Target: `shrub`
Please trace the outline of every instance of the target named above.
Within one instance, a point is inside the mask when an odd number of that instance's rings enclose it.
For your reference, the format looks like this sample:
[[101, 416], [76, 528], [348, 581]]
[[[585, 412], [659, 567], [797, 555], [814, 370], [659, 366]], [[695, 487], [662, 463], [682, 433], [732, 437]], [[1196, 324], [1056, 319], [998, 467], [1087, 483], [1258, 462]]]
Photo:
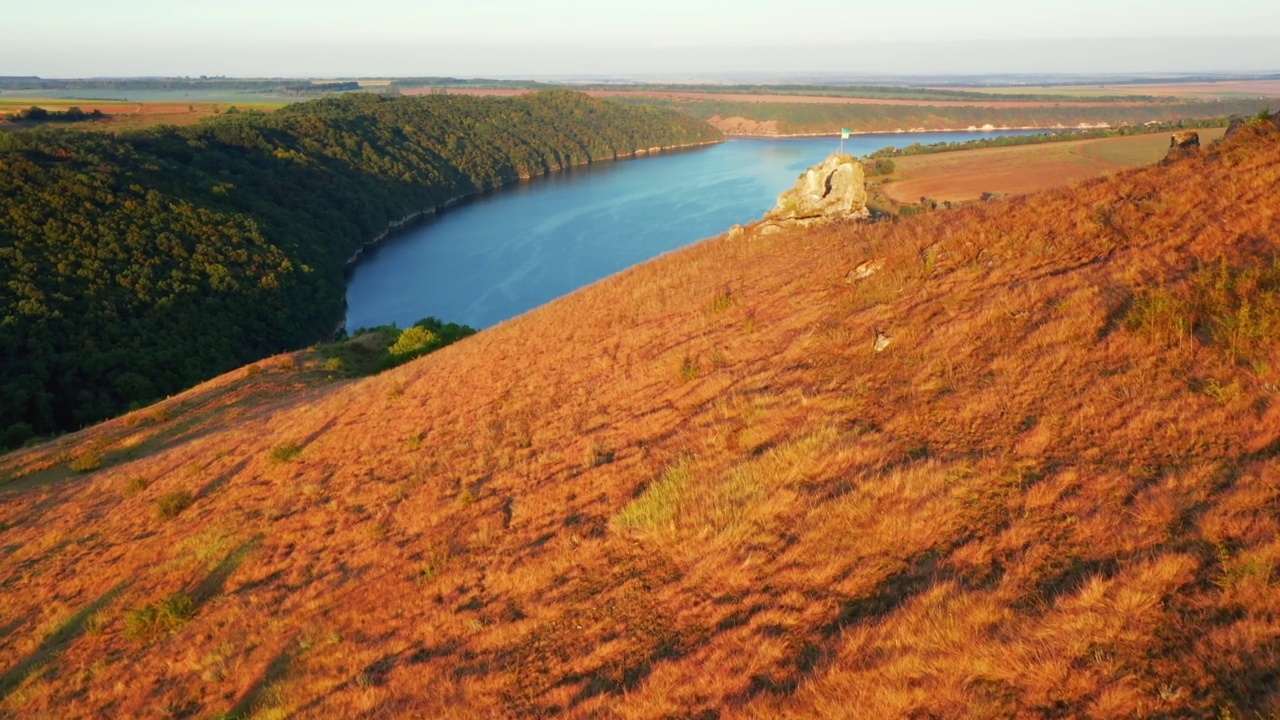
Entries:
[[194, 499], [190, 492], [184, 490], [167, 494], [157, 499], [156, 512], [157, 519], [164, 521], [174, 518], [193, 504]]
[[683, 361], [680, 372], [680, 376], [683, 381], [688, 382], [693, 380], [700, 376], [701, 369], [696, 359], [686, 356]]
[[716, 294], [713, 298], [708, 309], [710, 314], [717, 314], [726, 310], [734, 304], [735, 299], [730, 288], [726, 287]]
[[583, 464], [584, 468], [596, 467], [611, 463], [615, 460], [615, 452], [606, 444], [600, 441], [595, 441], [588, 450], [584, 453]]
[[169, 595], [156, 603], [149, 603], [142, 607], [128, 612], [125, 619], [124, 633], [128, 638], [147, 641], [155, 639], [162, 635], [173, 635], [195, 615], [196, 607], [193, 598], [185, 592], [179, 591]]
[[85, 473], [99, 469], [102, 465], [103, 459], [101, 455], [95, 452], [89, 451], [75, 457], [70, 461], [69, 466], [73, 471]]
[[416, 325], [402, 331], [396, 341], [388, 350], [389, 354], [394, 357], [407, 356], [417, 356], [430, 350], [432, 346], [438, 342], [438, 338], [435, 333], [425, 328]]
[[1280, 259], [1253, 262], [1239, 267], [1233, 266], [1223, 257], [1216, 262], [1201, 264], [1187, 283], [1175, 288], [1158, 288], [1138, 293], [1126, 321], [1127, 326], [1166, 344], [1186, 338], [1205, 339], [1231, 362], [1259, 365], [1268, 357], [1280, 325]]
[[270, 460], [274, 463], [281, 464], [286, 463], [297, 457], [303, 449], [301, 444], [293, 441], [273, 447], [270, 452]]
[[148, 486], [148, 481], [142, 477], [133, 477], [126, 484], [122, 494], [126, 498], [134, 496], [145, 490]]
[[21, 447], [25, 443], [35, 436], [34, 430], [30, 424], [23, 422], [19, 422], [11, 425], [2, 432], [0, 432], [0, 451]]

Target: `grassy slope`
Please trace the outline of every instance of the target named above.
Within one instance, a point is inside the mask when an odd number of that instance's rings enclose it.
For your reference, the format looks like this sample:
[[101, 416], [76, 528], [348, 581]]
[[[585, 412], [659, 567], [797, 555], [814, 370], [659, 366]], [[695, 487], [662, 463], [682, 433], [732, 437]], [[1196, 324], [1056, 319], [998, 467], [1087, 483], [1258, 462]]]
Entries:
[[[1280, 710], [1280, 590], [1273, 578], [1280, 555], [1280, 420], [1277, 334], [1212, 312], [1189, 333], [1177, 321], [1218, 282], [1197, 261], [1271, 272], [1257, 289], [1226, 272], [1218, 294], [1249, 294], [1255, 320], [1280, 317], [1272, 258], [1280, 222], [1271, 199], [1280, 176], [1280, 131], [1239, 139], [1206, 159], [1135, 171], [1050, 193], [880, 225], [851, 225], [737, 241], [711, 240], [630, 270], [414, 363], [365, 381], [319, 384], [222, 410], [218, 423], [133, 461], [110, 455], [103, 470], [55, 483], [19, 479], [0, 495], [0, 708], [16, 716], [68, 716], [445, 717], [568, 715], [573, 717], [1078, 716], [1268, 717]], [[79, 452], [91, 435], [4, 457], [3, 472]], [[195, 501], [172, 520], [158, 517], [159, 500], [184, 491]], [[163, 610], [150, 635], [132, 640], [148, 603]], [[869, 280], [853, 281], [849, 271], [872, 257], [886, 262]], [[134, 420], [136, 428], [184, 421], [195, 395], [169, 419]], [[191, 598], [193, 610], [160, 600], [178, 591]], [[893, 339], [884, 353], [872, 350], [877, 329]], [[129, 417], [89, 433], [124, 433]]]

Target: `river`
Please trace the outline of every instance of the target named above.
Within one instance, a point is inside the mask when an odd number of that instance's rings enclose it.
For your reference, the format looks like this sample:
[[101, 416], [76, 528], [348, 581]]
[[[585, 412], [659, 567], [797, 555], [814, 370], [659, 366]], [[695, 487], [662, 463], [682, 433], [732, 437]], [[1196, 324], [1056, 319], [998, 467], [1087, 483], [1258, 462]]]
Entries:
[[[427, 315], [484, 329], [642, 261], [760, 218], [803, 171], [838, 150], [839, 139], [828, 138], [732, 139], [718, 145], [580, 167], [502, 188], [453, 207], [365, 252], [348, 281], [346, 326], [348, 330], [394, 323], [404, 328]], [[845, 153], [862, 156], [882, 147], [972, 139], [981, 135], [971, 132], [858, 135], [844, 142]]]

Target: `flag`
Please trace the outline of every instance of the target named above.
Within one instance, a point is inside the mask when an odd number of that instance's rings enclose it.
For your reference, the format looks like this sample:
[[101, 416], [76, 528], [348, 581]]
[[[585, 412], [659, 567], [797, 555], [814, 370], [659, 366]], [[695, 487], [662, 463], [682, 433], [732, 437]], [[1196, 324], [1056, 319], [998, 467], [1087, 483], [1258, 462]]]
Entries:
[[841, 128], [841, 140], [849, 139], [851, 135], [852, 130]]

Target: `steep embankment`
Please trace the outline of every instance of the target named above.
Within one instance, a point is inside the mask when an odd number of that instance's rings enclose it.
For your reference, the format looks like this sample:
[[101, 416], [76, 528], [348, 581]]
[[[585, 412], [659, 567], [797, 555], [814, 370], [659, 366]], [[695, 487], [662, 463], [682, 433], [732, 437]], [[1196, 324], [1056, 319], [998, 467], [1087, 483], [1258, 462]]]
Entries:
[[12, 446], [34, 433], [74, 429], [268, 355], [321, 340], [342, 317], [344, 268], [355, 252], [405, 217], [432, 211], [458, 198], [573, 164], [619, 158], [664, 147], [719, 140], [719, 132], [696, 120], [652, 108], [628, 108], [562, 90], [509, 99], [454, 97], [392, 98], [356, 95], [295, 105], [271, 114], [237, 113], [195, 128], [168, 127], [119, 136], [91, 133], [36, 131], [0, 135], [0, 447]]
[[[1204, 157], [1138, 170], [1053, 192], [885, 224], [851, 224], [707, 242], [655, 260], [387, 374], [244, 407], [145, 458], [115, 460], [86, 477], [0, 493], [0, 695], [9, 714], [82, 716], [447, 717], [749, 717], [1270, 716], [1280, 710], [1280, 589], [1274, 579], [1280, 556], [1280, 405], [1280, 269], [1274, 260], [1280, 223], [1272, 197], [1280, 175], [1280, 129], [1253, 127]], [[78, 450], [69, 443], [7, 456], [7, 469]], [[182, 415], [146, 421], [196, 427]]]

